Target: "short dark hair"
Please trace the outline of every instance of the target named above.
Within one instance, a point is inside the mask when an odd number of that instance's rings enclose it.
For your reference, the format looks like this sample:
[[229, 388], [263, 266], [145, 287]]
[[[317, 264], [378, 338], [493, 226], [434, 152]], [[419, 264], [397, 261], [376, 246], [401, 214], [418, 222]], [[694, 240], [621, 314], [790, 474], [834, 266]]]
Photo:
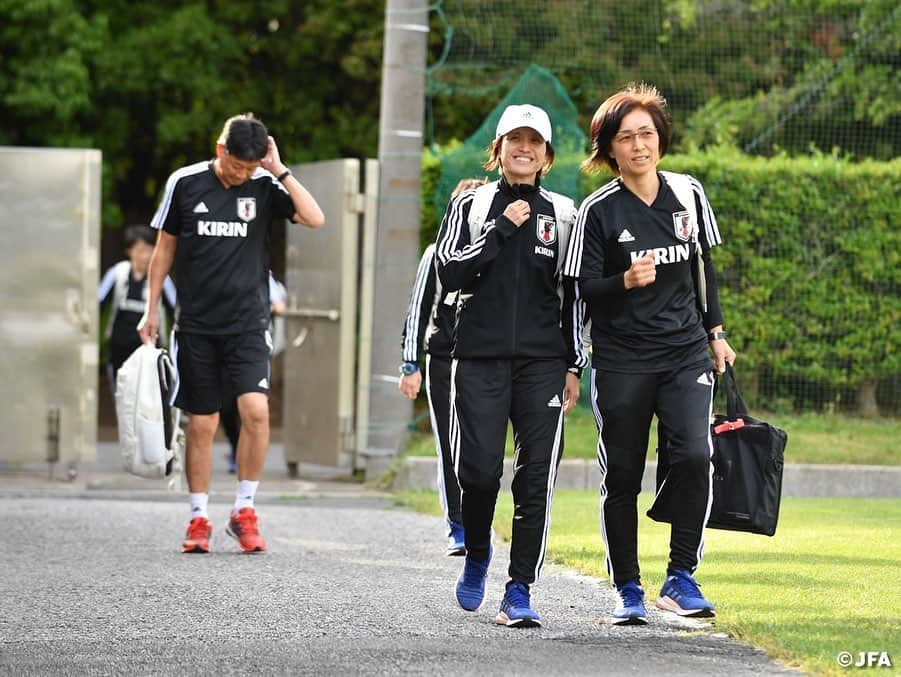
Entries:
[[130, 247], [138, 241], [142, 241], [154, 246], [157, 238], [157, 231], [153, 228], [149, 226], [141, 224], [127, 226], [124, 230], [124, 239], [126, 248]]
[[666, 101], [654, 86], [646, 83], [629, 83], [624, 89], [609, 97], [600, 105], [594, 115], [590, 126], [591, 154], [581, 165], [584, 170], [594, 172], [605, 166], [617, 176], [620, 172], [616, 160], [610, 156], [613, 140], [620, 128], [623, 119], [636, 108], [644, 109], [651, 117], [659, 136], [659, 150], [661, 159], [668, 150], [670, 138], [671, 124], [666, 111]]
[[229, 154], [243, 161], [257, 161], [264, 157], [268, 150], [268, 140], [269, 134], [265, 125], [255, 117], [253, 113], [248, 112], [240, 115], [233, 116], [226, 121], [217, 142], [225, 147]]

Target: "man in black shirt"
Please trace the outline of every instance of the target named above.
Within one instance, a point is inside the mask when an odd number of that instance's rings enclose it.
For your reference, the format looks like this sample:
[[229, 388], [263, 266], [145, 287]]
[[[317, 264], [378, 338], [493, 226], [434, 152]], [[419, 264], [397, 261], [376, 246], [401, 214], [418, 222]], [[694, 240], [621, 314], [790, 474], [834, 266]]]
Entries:
[[[178, 303], [174, 351], [180, 380], [175, 404], [190, 414], [187, 435], [186, 465], [192, 516], [183, 545], [183, 552], [209, 552], [210, 526], [206, 505], [212, 468], [212, 445], [225, 392], [237, 394], [241, 426], [237, 455], [238, 491], [227, 529], [245, 552], [264, 552], [265, 544], [259, 533], [253, 501], [269, 446], [269, 360], [271, 341], [268, 330], [270, 309], [268, 286], [270, 230], [275, 220], [287, 218], [312, 228], [323, 226], [324, 218], [317, 202], [283, 164], [277, 145], [265, 126], [250, 113], [228, 119], [217, 142], [215, 159], [183, 167], [171, 175], [151, 225], [160, 230], [150, 266], [150, 296], [140, 331], [143, 340], [155, 340], [158, 329], [156, 305], [164, 278], [174, 264]], [[230, 383], [224, 387], [220, 380], [227, 373]]]

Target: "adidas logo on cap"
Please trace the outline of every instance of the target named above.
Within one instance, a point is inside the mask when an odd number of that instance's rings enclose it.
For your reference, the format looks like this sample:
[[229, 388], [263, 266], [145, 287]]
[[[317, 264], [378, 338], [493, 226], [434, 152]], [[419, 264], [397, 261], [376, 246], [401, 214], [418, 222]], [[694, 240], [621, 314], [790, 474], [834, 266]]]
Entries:
[[527, 127], [538, 132], [547, 143], [552, 141], [552, 127], [547, 113], [542, 109], [536, 106], [528, 104], [507, 106], [500, 117], [496, 130], [496, 139], [499, 139], [515, 129], [522, 127]]

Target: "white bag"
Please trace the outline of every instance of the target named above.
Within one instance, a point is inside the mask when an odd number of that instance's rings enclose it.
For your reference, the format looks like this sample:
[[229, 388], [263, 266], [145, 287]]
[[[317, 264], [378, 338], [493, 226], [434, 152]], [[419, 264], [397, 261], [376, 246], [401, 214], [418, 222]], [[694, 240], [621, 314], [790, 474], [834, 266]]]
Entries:
[[179, 426], [180, 411], [169, 403], [177, 386], [177, 373], [166, 351], [147, 343], [135, 350], [118, 371], [115, 399], [123, 466], [126, 471], [145, 478], [163, 478], [177, 475], [181, 469], [181, 455], [184, 435]]

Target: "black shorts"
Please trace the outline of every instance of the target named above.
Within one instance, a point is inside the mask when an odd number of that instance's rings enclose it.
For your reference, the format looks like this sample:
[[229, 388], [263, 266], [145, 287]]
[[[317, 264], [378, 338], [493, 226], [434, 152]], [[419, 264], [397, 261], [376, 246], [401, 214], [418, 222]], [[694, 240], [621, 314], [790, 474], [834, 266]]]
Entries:
[[176, 332], [171, 351], [178, 369], [179, 381], [175, 404], [185, 412], [197, 414], [210, 414], [221, 410], [225, 397], [234, 397], [250, 392], [269, 394], [271, 337], [267, 329], [257, 332], [232, 335], [214, 335]]

